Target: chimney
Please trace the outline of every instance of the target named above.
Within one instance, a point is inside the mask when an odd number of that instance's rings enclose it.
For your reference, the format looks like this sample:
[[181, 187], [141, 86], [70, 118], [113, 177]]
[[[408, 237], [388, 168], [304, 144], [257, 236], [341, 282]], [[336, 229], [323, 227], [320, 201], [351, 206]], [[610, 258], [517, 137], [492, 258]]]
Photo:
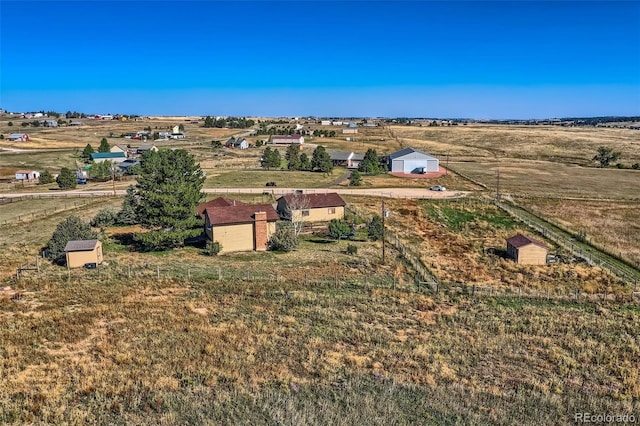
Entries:
[[263, 211], [255, 212], [254, 215], [255, 222], [254, 223], [254, 249], [257, 251], [263, 251], [267, 249], [268, 236], [267, 227], [267, 213]]

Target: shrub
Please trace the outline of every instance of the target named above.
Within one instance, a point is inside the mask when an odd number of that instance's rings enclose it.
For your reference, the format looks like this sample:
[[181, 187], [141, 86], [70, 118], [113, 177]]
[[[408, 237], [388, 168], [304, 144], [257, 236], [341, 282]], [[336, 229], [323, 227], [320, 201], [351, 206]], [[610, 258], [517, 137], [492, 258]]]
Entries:
[[346, 249], [346, 253], [350, 255], [354, 255], [357, 254], [357, 246], [353, 245], [354, 244], [349, 244]]
[[183, 231], [173, 231], [155, 230], [149, 232], [134, 234], [133, 239], [137, 246], [138, 250], [143, 252], [156, 251], [163, 251], [179, 247], [183, 245], [186, 238], [190, 237], [192, 233]]
[[382, 240], [383, 236], [383, 224], [381, 216], [377, 215], [374, 215], [367, 227], [368, 236], [371, 241], [375, 241]]
[[60, 172], [56, 180], [60, 189], [71, 189], [77, 187], [77, 179], [75, 174], [70, 168], [63, 167]]
[[290, 227], [281, 227], [273, 234], [269, 240], [268, 244], [269, 250], [288, 252], [294, 250], [298, 244], [298, 240], [295, 234], [293, 229]]
[[616, 166], [616, 168], [620, 169], [624, 169], [625, 167], [626, 166], [622, 163], [617, 163]]
[[115, 224], [117, 220], [118, 213], [114, 209], [110, 208], [106, 208], [100, 210], [92, 219], [89, 224], [94, 227], [98, 227], [103, 228]]
[[346, 222], [344, 220], [332, 219], [329, 224], [329, 235], [330, 237], [338, 240], [349, 237], [352, 233], [352, 229], [350, 225]]
[[636, 170], [640, 169], [640, 163], [635, 163], [630, 167], [635, 170]]
[[218, 254], [222, 251], [222, 246], [220, 242], [216, 241], [212, 241], [209, 245], [209, 255], [214, 256]]
[[39, 180], [39, 184], [49, 184], [54, 182], [54, 180], [53, 176], [49, 171], [45, 170], [40, 175]]
[[362, 176], [360, 172], [356, 170], [351, 173], [351, 175], [349, 180], [350, 182], [350, 186], [360, 186], [362, 183]]
[[48, 247], [52, 261], [59, 264], [63, 264], [66, 262], [66, 258], [64, 250], [67, 243], [73, 240], [80, 240], [93, 239], [97, 238], [97, 234], [93, 232], [89, 225], [76, 216], [70, 216], [58, 224], [58, 225], [48, 244]]

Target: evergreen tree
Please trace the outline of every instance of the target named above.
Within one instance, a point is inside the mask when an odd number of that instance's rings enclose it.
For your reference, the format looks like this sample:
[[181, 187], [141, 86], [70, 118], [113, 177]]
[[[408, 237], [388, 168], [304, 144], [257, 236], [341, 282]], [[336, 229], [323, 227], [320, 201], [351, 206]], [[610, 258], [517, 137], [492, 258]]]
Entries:
[[329, 237], [340, 240], [341, 239], [346, 238], [350, 236], [352, 232], [352, 228], [348, 223], [343, 220], [337, 219], [332, 219], [329, 224]]
[[44, 185], [45, 184], [49, 184], [54, 182], [54, 179], [52, 175], [48, 170], [44, 170], [40, 175], [39, 179], [39, 183]]
[[87, 144], [82, 153], [82, 158], [85, 158], [83, 159], [88, 160], [93, 153], [95, 152], [91, 144]]
[[603, 146], [598, 148], [598, 153], [594, 156], [592, 160], [598, 162], [600, 167], [604, 168], [609, 166], [613, 162], [617, 161], [620, 157], [621, 153], [619, 152], [614, 152], [612, 148]]
[[323, 146], [317, 146], [313, 153], [312, 157], [311, 164], [313, 170], [317, 170], [324, 173], [330, 173], [333, 168], [333, 163], [329, 155]]
[[74, 189], [77, 185], [77, 179], [75, 174], [70, 168], [63, 167], [60, 172], [56, 180], [57, 183], [60, 189]]
[[300, 155], [300, 170], [302, 170], [306, 171], [311, 170], [311, 161], [305, 152]]
[[300, 158], [299, 145], [297, 144], [291, 144], [287, 149], [285, 156], [288, 163], [288, 170], [300, 170], [301, 166]]
[[359, 171], [356, 170], [352, 172], [350, 176], [349, 181], [350, 186], [360, 186], [362, 183], [362, 176]]
[[78, 240], [97, 239], [97, 234], [91, 230], [90, 225], [84, 222], [77, 216], [70, 216], [58, 224], [58, 225], [48, 244], [48, 246], [50, 257], [54, 263], [63, 264], [66, 262], [66, 256], [64, 250], [66, 245], [69, 241]]
[[276, 148], [272, 149], [268, 147], [263, 151], [263, 155], [261, 161], [261, 166], [269, 170], [272, 168], [279, 168], [281, 163], [281, 157], [280, 153]]
[[136, 213], [140, 224], [152, 231], [134, 236], [134, 238], [143, 250], [161, 250], [181, 246], [186, 238], [200, 234], [202, 230], [200, 228], [201, 222], [194, 214], [196, 206], [203, 196], [201, 191], [205, 178], [204, 174], [192, 155], [183, 149], [173, 150], [149, 151], [142, 158], [137, 182], [134, 192], [139, 198], [139, 203], [136, 208]]
[[111, 148], [106, 138], [102, 138], [100, 144], [99, 149], [98, 147], [98, 152], [104, 153], [106, 152], [110, 152], [110, 148]]
[[89, 176], [93, 179], [101, 181], [109, 180], [112, 176], [113, 172], [112, 168], [114, 164], [110, 161], [104, 161], [97, 163], [91, 163], [91, 168], [89, 171]]
[[382, 171], [379, 158], [375, 149], [368, 149], [365, 155], [358, 168], [360, 172], [371, 175], [376, 175], [381, 173]]
[[367, 228], [368, 236], [371, 241], [375, 241], [382, 240], [383, 236], [383, 224], [382, 217], [378, 215], [374, 215], [371, 220], [368, 224]]
[[116, 223], [120, 225], [133, 225], [138, 223], [138, 217], [136, 211], [140, 198], [137, 194], [134, 186], [128, 186], [125, 197], [123, 202], [122, 209], [117, 213]]

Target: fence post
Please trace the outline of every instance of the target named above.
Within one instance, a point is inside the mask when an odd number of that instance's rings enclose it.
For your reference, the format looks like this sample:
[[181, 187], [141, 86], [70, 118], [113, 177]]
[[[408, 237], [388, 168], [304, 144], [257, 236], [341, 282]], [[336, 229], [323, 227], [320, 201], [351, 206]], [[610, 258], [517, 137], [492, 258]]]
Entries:
[[160, 279], [160, 268], [158, 264], [157, 269], [157, 278]]
[[191, 277], [190, 268], [189, 267], [187, 271], [188, 273], [188, 278], [190, 281]]
[[128, 276], [130, 279], [131, 275], [131, 267], [132, 266], [128, 265]]

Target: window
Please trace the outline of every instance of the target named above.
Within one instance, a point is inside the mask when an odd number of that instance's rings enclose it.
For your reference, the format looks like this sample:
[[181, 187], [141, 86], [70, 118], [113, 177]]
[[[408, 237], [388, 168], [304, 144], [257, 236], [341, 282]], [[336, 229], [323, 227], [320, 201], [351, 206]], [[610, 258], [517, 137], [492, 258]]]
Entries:
[[335, 207], [330, 207], [332, 208], [328, 208], [328, 214], [332, 215], [333, 213], [334, 215], [336, 211]]
[[302, 210], [302, 217], [306, 217], [309, 216], [309, 210]]

